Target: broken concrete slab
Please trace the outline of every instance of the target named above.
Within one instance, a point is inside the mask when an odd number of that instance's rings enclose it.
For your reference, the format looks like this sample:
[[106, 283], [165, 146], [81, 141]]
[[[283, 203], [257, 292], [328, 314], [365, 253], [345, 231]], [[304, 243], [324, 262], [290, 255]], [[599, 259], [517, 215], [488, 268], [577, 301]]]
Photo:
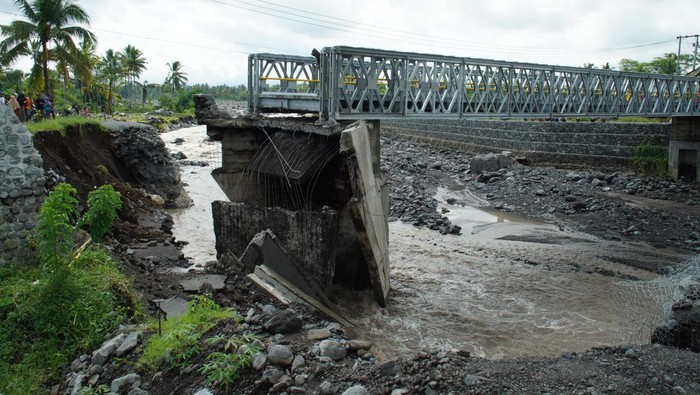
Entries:
[[326, 305], [331, 305], [323, 290], [319, 288], [309, 275], [303, 268], [300, 263], [290, 256], [281, 244], [279, 240], [270, 230], [266, 230], [257, 234], [250, 243], [241, 257], [241, 261], [249, 272], [253, 272], [256, 266], [263, 265], [281, 276], [301, 290]]
[[188, 305], [189, 301], [181, 297], [177, 296], [169, 299], [164, 299], [152, 300], [156, 305], [165, 315], [167, 319], [173, 318], [183, 314], [188, 311]]
[[372, 126], [364, 122], [358, 122], [341, 133], [340, 152], [346, 157], [353, 193], [353, 199], [348, 203], [364, 257], [367, 263], [376, 301], [381, 306], [386, 306], [390, 283], [388, 243], [388, 191], [386, 178], [374, 172], [376, 167], [373, 161], [372, 149], [373, 145], [370, 136], [370, 130]]
[[180, 284], [183, 288], [185, 292], [198, 292], [202, 286], [206, 283], [212, 285], [213, 289], [216, 291], [224, 289], [225, 285], [226, 275], [208, 274], [200, 274], [193, 277], [180, 282]]
[[332, 284], [335, 263], [334, 259], [338, 220], [338, 215], [336, 211], [328, 208], [317, 211], [292, 211], [274, 207], [261, 207], [249, 204], [215, 201], [212, 205], [217, 255], [230, 252], [239, 257], [243, 255], [249, 243], [261, 230], [270, 229], [289, 256], [299, 263], [304, 270], [322, 291], [327, 292]]
[[322, 303], [318, 300], [307, 294], [281, 276], [266, 266], [262, 265], [256, 267], [255, 272], [248, 275], [248, 278], [259, 288], [285, 305], [289, 305], [293, 303], [304, 303], [316, 309], [325, 314], [344, 326], [350, 328], [356, 326], [330, 307], [330, 305]]

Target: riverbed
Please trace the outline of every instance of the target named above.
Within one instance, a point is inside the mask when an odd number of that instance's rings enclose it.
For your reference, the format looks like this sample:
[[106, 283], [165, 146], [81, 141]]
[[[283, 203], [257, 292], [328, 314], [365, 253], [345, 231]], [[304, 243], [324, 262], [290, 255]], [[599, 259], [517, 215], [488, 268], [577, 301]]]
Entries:
[[[663, 317], [658, 301], [652, 300], [639, 284], [655, 278], [654, 274], [617, 263], [628, 259], [657, 259], [671, 262], [683, 258], [670, 252], [654, 250], [646, 245], [603, 240], [587, 234], [574, 232], [543, 222], [480, 208], [478, 199], [466, 189], [439, 188], [436, 197], [449, 220], [462, 227], [462, 235], [441, 235], [437, 232], [398, 222], [390, 223], [391, 291], [387, 308], [379, 308], [374, 302], [370, 291], [362, 292], [338, 289], [336, 293], [339, 309], [357, 327], [354, 331], [377, 345], [373, 351], [387, 358], [412, 355], [423, 349], [461, 349], [478, 356], [495, 359], [532, 355], [553, 356], [568, 351], [582, 351], [594, 346], [647, 342], [652, 326]], [[181, 151], [191, 160], [207, 161], [207, 166], [182, 165], [182, 179], [194, 204], [191, 208], [171, 211], [175, 223], [173, 233], [178, 240], [189, 242], [182, 250], [192, 263], [192, 269], [199, 269], [216, 257], [210, 202], [226, 198], [209, 174], [221, 162], [219, 142], [208, 141], [204, 125], [163, 134], [163, 138], [171, 152]]]

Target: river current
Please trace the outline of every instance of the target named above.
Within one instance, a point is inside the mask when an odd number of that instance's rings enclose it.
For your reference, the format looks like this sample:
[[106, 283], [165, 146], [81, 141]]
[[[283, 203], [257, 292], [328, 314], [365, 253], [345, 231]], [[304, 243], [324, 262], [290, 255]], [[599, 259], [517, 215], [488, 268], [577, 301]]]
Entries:
[[[621, 259], [652, 259], [677, 262], [681, 257], [642, 245], [602, 240], [590, 235], [565, 231], [554, 225], [478, 208], [478, 199], [465, 190], [448, 190], [439, 188], [436, 197], [452, 222], [463, 226], [462, 236], [447, 235], [397, 222], [390, 223], [391, 290], [388, 307], [380, 308], [374, 303], [370, 291], [360, 292], [338, 289], [338, 305], [343, 315], [357, 326], [354, 331], [377, 346], [373, 351], [384, 358], [410, 356], [424, 349], [462, 349], [478, 356], [495, 359], [529, 355], [552, 356], [571, 351], [579, 352], [595, 346], [647, 342], [652, 326], [662, 318], [661, 307], [629, 279], [652, 280], [654, 274], [616, 263]], [[216, 258], [210, 202], [227, 199], [209, 173], [221, 163], [219, 142], [208, 141], [204, 125], [162, 134], [167, 146], [172, 152], [182, 151], [191, 160], [207, 161], [209, 166], [182, 166], [182, 179], [194, 203], [190, 208], [171, 211], [175, 223], [173, 232], [176, 239], [189, 242], [182, 250], [196, 270]], [[447, 201], [464, 202], [459, 205], [449, 205]], [[180, 145], [172, 142], [179, 138], [185, 140]]]

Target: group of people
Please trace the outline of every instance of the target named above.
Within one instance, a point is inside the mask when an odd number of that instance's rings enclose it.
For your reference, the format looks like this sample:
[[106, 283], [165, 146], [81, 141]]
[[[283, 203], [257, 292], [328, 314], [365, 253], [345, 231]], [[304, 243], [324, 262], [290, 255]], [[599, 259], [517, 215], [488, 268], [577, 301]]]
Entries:
[[50, 95], [46, 97], [41, 96], [35, 99], [33, 99], [29, 96], [19, 92], [15, 94], [6, 94], [0, 91], [0, 105], [7, 105], [12, 109], [20, 121], [25, 122], [34, 118], [35, 114], [41, 114], [41, 118], [46, 119], [51, 118], [55, 118], [55, 110], [52, 97]]

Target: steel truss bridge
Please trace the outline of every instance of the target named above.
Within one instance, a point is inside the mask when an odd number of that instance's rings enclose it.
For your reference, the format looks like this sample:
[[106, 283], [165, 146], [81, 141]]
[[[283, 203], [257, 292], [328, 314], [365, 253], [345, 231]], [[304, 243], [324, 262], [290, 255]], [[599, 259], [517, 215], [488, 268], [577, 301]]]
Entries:
[[490, 117], [495, 118], [613, 117], [626, 116], [661, 117], [700, 116], [700, 78], [521, 63], [492, 60], [399, 52], [341, 46], [323, 48], [318, 57], [292, 56], [262, 53], [249, 55], [248, 74], [248, 106], [251, 113], [276, 112], [317, 112], [321, 121], [328, 122], [363, 119]]

